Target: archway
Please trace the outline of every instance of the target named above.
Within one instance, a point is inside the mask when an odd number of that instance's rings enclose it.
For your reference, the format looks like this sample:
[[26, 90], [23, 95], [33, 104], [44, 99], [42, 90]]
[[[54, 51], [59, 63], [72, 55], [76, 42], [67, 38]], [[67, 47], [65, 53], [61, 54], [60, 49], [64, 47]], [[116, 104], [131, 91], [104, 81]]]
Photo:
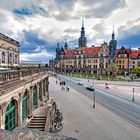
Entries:
[[39, 85], [39, 99], [42, 100], [42, 82], [40, 80]]
[[9, 104], [6, 111], [5, 118], [5, 128], [6, 130], [10, 130], [10, 131], [17, 127], [17, 101], [13, 99]]
[[32, 109], [35, 110], [37, 106], [37, 87], [36, 84], [33, 88], [32, 93]]
[[26, 90], [22, 98], [22, 119], [23, 123], [27, 118], [28, 112], [28, 93], [30, 93]]

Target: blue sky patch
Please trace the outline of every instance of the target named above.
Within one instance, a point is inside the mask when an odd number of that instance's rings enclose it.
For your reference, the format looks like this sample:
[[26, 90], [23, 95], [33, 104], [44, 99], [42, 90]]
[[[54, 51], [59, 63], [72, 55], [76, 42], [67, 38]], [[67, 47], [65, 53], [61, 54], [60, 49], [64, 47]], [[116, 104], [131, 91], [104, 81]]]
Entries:
[[131, 46], [133, 48], [135, 48], [139, 46], [140, 48], [140, 35], [138, 34], [136, 35], [134, 35], [121, 40], [118, 40], [118, 45], [119, 47], [124, 46], [128, 47]]
[[26, 8], [21, 8], [23, 9], [16, 9], [15, 8], [14, 13], [21, 15], [27, 15], [28, 16], [33, 14], [32, 11]]

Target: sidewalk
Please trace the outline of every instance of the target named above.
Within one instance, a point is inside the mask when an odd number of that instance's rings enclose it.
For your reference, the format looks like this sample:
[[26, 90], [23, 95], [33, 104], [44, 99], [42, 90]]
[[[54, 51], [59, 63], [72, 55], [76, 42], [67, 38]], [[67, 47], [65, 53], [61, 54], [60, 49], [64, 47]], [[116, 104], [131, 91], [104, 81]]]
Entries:
[[[105, 88], [105, 84], [95, 84], [95, 88], [98, 88], [105, 91], [110, 92], [108, 93], [113, 94], [122, 98], [126, 99], [130, 101], [132, 101], [133, 93], [133, 87], [129, 86], [113, 85], [108, 84], [109, 89], [107, 89]], [[140, 104], [140, 87], [135, 87], [134, 90], [134, 102], [138, 104]]]
[[57, 83], [56, 85], [56, 80], [55, 78], [51, 78], [49, 79], [50, 85], [49, 89], [50, 91], [50, 95], [53, 96], [56, 101], [59, 105], [60, 109], [61, 112], [62, 110], [63, 118], [63, 129], [58, 133], [60, 134], [68, 136], [77, 138], [79, 140], [131, 140], [139, 140], [140, 138], [140, 133], [139, 129], [138, 129], [123, 119], [114, 114], [110, 111], [99, 104], [96, 103], [96, 107], [94, 110], [92, 106], [93, 102], [90, 98], [89, 98], [82, 94], [71, 88], [69, 92], [64, 91], [66, 90], [61, 90], [61, 86]]

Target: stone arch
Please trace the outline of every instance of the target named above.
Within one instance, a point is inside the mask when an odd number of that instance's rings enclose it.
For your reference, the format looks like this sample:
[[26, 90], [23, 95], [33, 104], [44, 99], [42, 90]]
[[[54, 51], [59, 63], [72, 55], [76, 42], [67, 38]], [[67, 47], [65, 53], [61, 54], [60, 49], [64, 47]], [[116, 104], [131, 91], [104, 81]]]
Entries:
[[6, 130], [10, 130], [10, 131], [14, 129], [19, 125], [19, 121], [18, 121], [20, 116], [19, 115], [19, 103], [17, 99], [18, 98], [13, 98], [12, 96], [12, 98], [7, 104], [5, 108], [5, 128]]
[[23, 122], [27, 119], [29, 112], [29, 90], [27, 89], [23, 92], [22, 99], [22, 122]]

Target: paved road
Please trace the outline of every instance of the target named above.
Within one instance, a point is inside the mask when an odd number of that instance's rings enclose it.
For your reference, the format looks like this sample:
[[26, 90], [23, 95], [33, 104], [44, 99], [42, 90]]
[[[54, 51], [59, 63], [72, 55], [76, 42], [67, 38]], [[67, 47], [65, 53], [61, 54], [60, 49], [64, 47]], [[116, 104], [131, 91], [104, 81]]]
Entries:
[[[96, 88], [95, 90], [96, 98], [96, 102], [97, 102], [101, 105], [105, 107], [117, 115], [121, 117], [126, 120], [132, 124], [136, 127], [140, 129], [140, 105], [138, 105], [123, 99], [107, 93], [107, 92], [104, 91]], [[71, 87], [83, 94], [89, 97], [89, 98], [93, 98], [93, 92], [89, 91], [84, 87], [86, 86], [81, 86], [77, 84], [76, 84], [78, 80], [72, 78], [59, 75], [58, 77], [62, 79], [62, 78], [66, 80]], [[88, 86], [88, 83], [87, 84]]]
[[[106, 91], [111, 94], [118, 96], [127, 100], [132, 101], [133, 91], [133, 87], [134, 89], [134, 101], [132, 102], [139, 104], [140, 106], [140, 85], [139, 87], [140, 83], [138, 82], [130, 82], [122, 81], [124, 82], [120, 81], [119, 82], [117, 81], [106, 81], [96, 80], [92, 81], [94, 80], [89, 80], [88, 84], [89, 83], [91, 84], [95, 83], [93, 84], [97, 87], [96, 88]], [[79, 78], [72, 78], [80, 81], [81, 81], [86, 84], [88, 80], [87, 79]], [[108, 83], [109, 89], [107, 89], [109, 90], [105, 89], [105, 83]]]
[[62, 91], [60, 85], [55, 83], [56, 78], [50, 78], [49, 81], [50, 82], [49, 87], [50, 96], [53, 96], [57, 103], [60, 107], [61, 112], [62, 111], [64, 119], [63, 122], [63, 128], [60, 134], [68, 136], [77, 138], [79, 140], [140, 140], [140, 130], [125, 120], [119, 117], [104, 107], [97, 103], [96, 104], [96, 109], [92, 109], [92, 99], [78, 92], [72, 88], [70, 88], [70, 92]]

